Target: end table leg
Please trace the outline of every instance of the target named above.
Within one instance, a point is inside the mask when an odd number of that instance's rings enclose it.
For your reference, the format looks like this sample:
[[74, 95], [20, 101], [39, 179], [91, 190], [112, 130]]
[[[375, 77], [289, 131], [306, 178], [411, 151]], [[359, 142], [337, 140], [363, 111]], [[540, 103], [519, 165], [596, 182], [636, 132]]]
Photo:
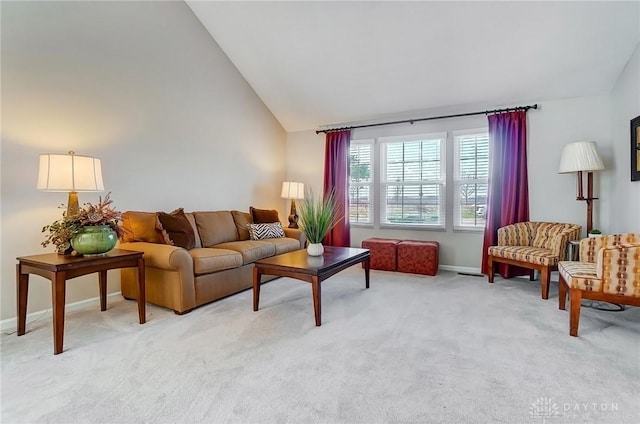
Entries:
[[64, 320], [65, 306], [66, 276], [65, 272], [57, 272], [52, 283], [53, 322], [54, 344], [54, 354], [60, 354], [63, 350]]
[[312, 276], [312, 285], [313, 299], [315, 319], [315, 326], [321, 326], [321, 287], [319, 278], [316, 276]]
[[365, 278], [366, 286], [367, 290], [369, 288], [370, 278], [370, 257], [367, 257], [364, 262], [365, 274]]
[[16, 267], [16, 275], [17, 291], [18, 295], [17, 300], [17, 309], [18, 313], [17, 334], [19, 336], [24, 335], [26, 330], [26, 319], [27, 303], [29, 279], [29, 274], [22, 274], [20, 263]]
[[139, 320], [140, 324], [144, 324], [146, 321], [146, 297], [145, 262], [143, 257], [138, 260], [138, 302]]
[[253, 310], [258, 312], [259, 305], [260, 289], [261, 273], [259, 269], [254, 265], [253, 274]]
[[99, 271], [99, 286], [100, 306], [100, 310], [105, 312], [107, 308], [106, 304], [107, 282], [107, 272], [106, 270], [104, 271]]

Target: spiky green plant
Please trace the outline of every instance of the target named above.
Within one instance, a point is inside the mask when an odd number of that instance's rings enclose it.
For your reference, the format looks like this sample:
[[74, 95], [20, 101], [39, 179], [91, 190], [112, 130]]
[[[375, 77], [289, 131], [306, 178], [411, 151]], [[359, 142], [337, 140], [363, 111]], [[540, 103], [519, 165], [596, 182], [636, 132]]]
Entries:
[[302, 231], [306, 236], [310, 243], [321, 243], [326, 234], [343, 218], [337, 216], [337, 204], [334, 190], [331, 190], [325, 197], [315, 196], [312, 189], [305, 190], [305, 198], [300, 201], [299, 208], [299, 219]]

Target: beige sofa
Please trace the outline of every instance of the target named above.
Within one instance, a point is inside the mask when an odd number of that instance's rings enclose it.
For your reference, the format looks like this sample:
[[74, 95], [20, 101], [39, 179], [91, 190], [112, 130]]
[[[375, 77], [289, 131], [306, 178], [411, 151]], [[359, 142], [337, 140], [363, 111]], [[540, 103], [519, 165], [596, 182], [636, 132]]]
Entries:
[[[251, 213], [239, 211], [209, 211], [184, 213], [195, 236], [194, 247], [189, 249], [173, 245], [155, 212], [144, 212], [128, 211], [123, 214], [121, 225], [123, 232], [119, 248], [144, 252], [146, 280], [146, 300], [151, 303], [174, 310], [177, 314], [182, 314], [200, 306], [246, 289], [252, 286], [253, 262], [260, 259], [304, 248], [307, 240], [301, 230], [284, 228], [285, 237], [251, 240], [247, 225], [253, 222]], [[128, 299], [135, 299], [137, 295], [136, 269], [122, 269], [121, 274], [121, 294]]]

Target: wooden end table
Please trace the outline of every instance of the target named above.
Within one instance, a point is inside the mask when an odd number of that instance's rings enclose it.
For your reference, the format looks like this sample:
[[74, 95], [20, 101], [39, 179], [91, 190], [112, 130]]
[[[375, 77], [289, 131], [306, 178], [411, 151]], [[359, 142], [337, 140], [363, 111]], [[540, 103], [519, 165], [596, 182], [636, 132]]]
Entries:
[[253, 310], [258, 311], [259, 303], [261, 278], [262, 274], [289, 277], [311, 283], [312, 287], [313, 300], [316, 326], [321, 326], [321, 282], [339, 272], [358, 263], [363, 263], [365, 272], [365, 283], [367, 290], [369, 286], [370, 266], [370, 254], [368, 249], [336, 247], [324, 247], [324, 255], [317, 257], [309, 256], [306, 250], [299, 250], [256, 261], [253, 273]]
[[19, 262], [16, 266], [17, 300], [18, 319], [17, 330], [17, 336], [25, 335], [28, 290], [29, 282], [29, 274], [35, 274], [50, 280], [52, 285], [53, 328], [54, 354], [60, 354], [63, 350], [64, 318], [65, 310], [66, 280], [97, 272], [99, 276], [100, 308], [102, 312], [106, 309], [107, 270], [132, 267], [138, 268], [138, 311], [140, 324], [144, 324], [146, 320], [145, 305], [145, 264], [142, 252], [114, 249], [104, 255], [96, 256], [76, 256], [60, 255], [55, 253], [18, 257]]

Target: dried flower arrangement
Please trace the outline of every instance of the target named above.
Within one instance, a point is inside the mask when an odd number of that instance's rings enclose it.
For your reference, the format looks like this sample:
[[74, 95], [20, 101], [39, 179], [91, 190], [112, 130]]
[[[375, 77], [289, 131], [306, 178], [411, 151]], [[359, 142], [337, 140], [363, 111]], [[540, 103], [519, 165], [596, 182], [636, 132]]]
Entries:
[[[65, 210], [61, 219], [57, 220], [50, 224], [43, 227], [42, 232], [49, 232], [45, 239], [41, 244], [45, 248], [51, 243], [59, 253], [71, 253], [71, 248], [70, 239], [85, 226], [109, 225], [113, 231], [115, 231], [119, 238], [122, 234], [122, 231], [118, 224], [122, 214], [113, 207], [113, 202], [110, 198], [110, 192], [103, 198], [99, 196], [99, 202], [94, 205], [90, 203], [84, 203], [77, 213], [67, 216]], [[67, 209], [63, 203], [60, 208]]]

